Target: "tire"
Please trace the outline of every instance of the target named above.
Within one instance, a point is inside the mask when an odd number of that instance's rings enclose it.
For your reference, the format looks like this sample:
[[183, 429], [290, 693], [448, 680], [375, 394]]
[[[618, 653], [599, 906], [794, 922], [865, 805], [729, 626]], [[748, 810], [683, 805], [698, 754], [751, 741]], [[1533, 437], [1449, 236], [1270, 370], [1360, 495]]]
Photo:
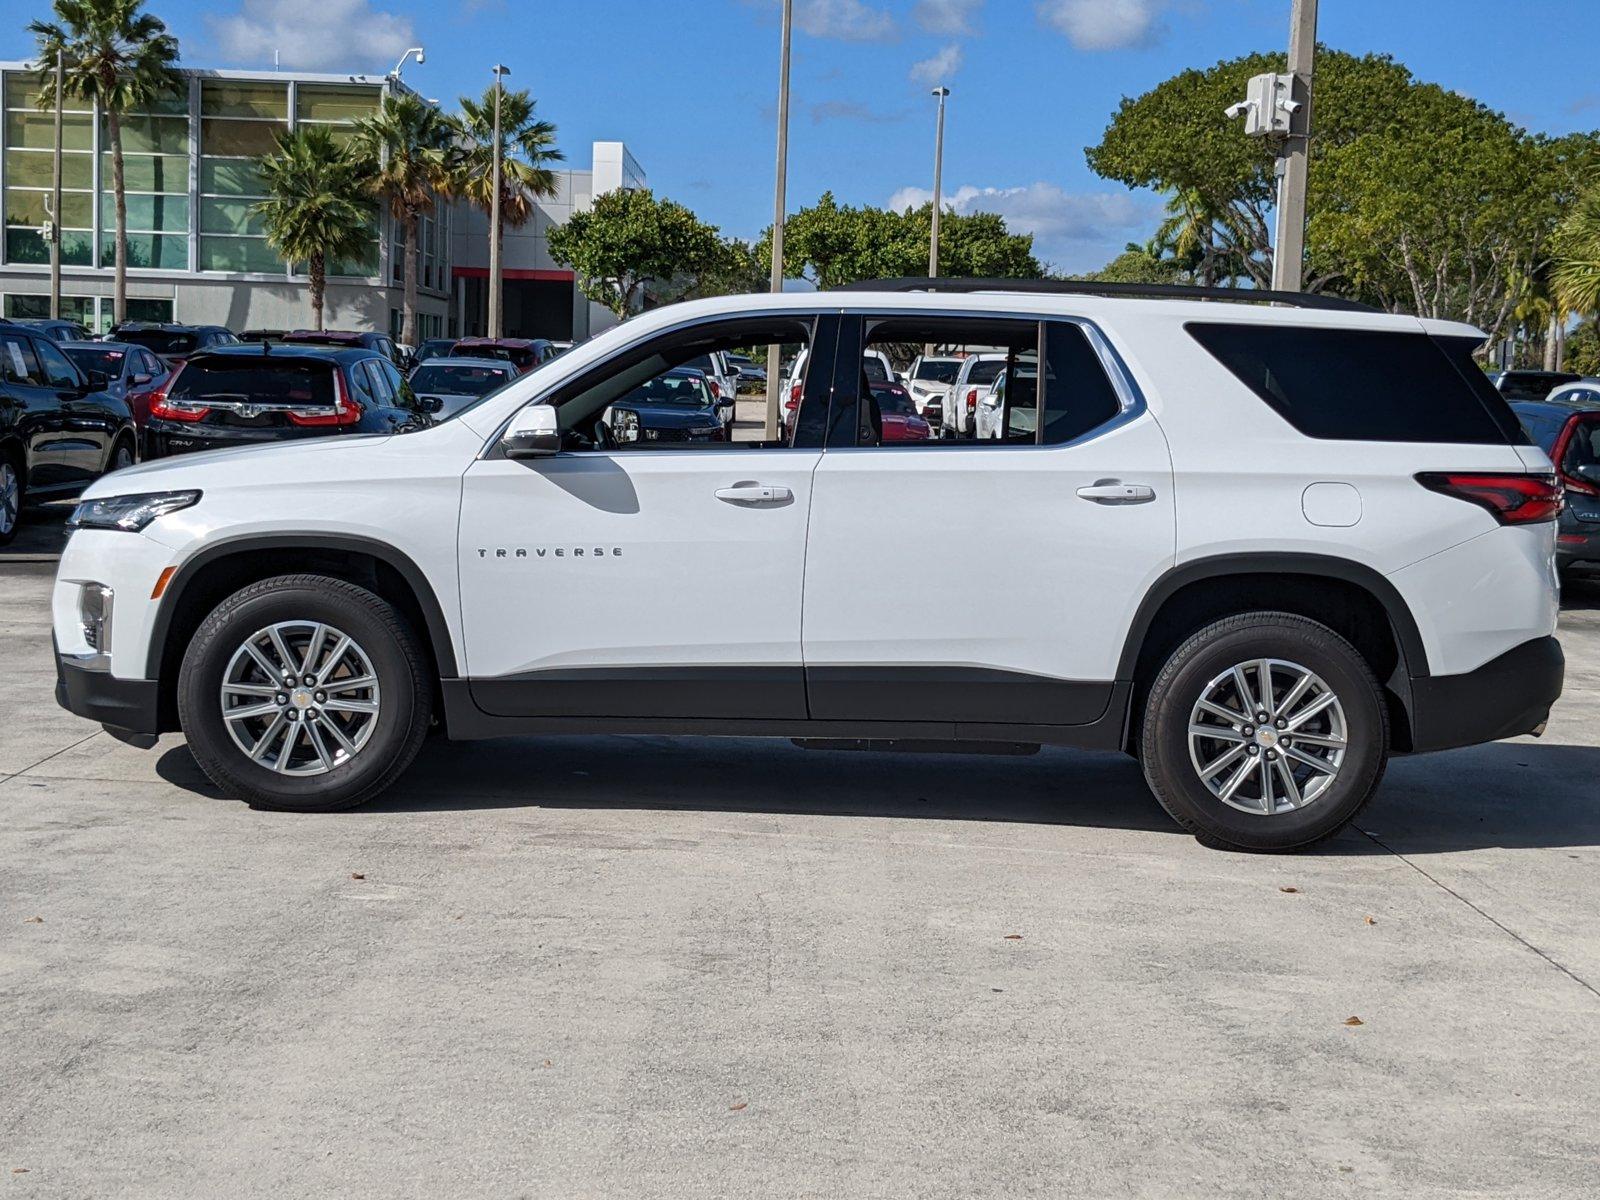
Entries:
[[[1166, 661], [1150, 687], [1140, 740], [1140, 759], [1148, 785], [1167, 812], [1206, 846], [1254, 852], [1287, 851], [1305, 847], [1337, 834], [1372, 800], [1385, 769], [1389, 744], [1388, 710], [1372, 668], [1346, 640], [1322, 624], [1294, 614], [1255, 611], [1218, 620], [1193, 634]], [[1263, 662], [1274, 693], [1267, 726], [1258, 724], [1260, 704], [1245, 725], [1222, 716], [1242, 712], [1241, 691], [1259, 697]], [[1199, 708], [1203, 698], [1218, 706], [1218, 711]], [[1193, 737], [1194, 727], [1210, 732]]]
[[21, 521], [21, 512], [25, 489], [25, 479], [22, 466], [17, 455], [8, 449], [0, 449], [0, 546], [9, 544], [15, 537]]
[[[253, 583], [229, 596], [203, 621], [185, 653], [178, 682], [178, 719], [196, 759], [217, 787], [257, 808], [319, 813], [356, 807], [372, 799], [395, 782], [416, 755], [430, 724], [434, 681], [427, 653], [398, 610], [371, 592], [347, 581], [315, 575], [288, 575]], [[310, 643], [320, 630], [322, 639], [308, 675], [292, 687], [266, 675], [267, 665], [281, 672], [284, 651], [293, 666], [304, 671]], [[349, 647], [339, 656], [340, 637], [349, 637]], [[324, 682], [309, 686], [304, 680], [320, 675]], [[225, 719], [224, 704], [239, 716]], [[272, 706], [254, 715], [245, 709]], [[246, 751], [259, 747], [256, 760]]]
[[133, 439], [121, 436], [113, 446], [107, 460], [106, 473], [110, 473], [137, 464], [137, 452]]

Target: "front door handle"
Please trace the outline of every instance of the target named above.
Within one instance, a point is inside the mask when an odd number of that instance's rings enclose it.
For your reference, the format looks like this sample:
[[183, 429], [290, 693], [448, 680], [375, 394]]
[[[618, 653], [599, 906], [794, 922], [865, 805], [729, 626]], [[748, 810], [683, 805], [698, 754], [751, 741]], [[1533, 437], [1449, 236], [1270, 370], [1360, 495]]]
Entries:
[[1128, 484], [1116, 479], [1102, 479], [1093, 485], [1078, 488], [1076, 494], [1080, 497], [1099, 504], [1118, 505], [1147, 503], [1154, 500], [1156, 493], [1152, 487], [1142, 484]]
[[729, 487], [719, 488], [714, 493], [717, 499], [733, 504], [749, 506], [769, 505], [780, 505], [790, 503], [794, 497], [788, 487], [744, 481]]

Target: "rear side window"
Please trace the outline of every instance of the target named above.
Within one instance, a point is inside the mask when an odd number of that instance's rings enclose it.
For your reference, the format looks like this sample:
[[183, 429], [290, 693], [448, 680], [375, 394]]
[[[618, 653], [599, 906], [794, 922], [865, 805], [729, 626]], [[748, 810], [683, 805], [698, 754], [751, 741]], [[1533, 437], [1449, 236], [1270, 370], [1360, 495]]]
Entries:
[[171, 398], [226, 400], [241, 402], [332, 405], [334, 401], [333, 363], [302, 360], [261, 361], [252, 357], [228, 358], [192, 358], [178, 374], [170, 392]]
[[1439, 339], [1416, 333], [1258, 325], [1189, 323], [1186, 330], [1229, 371], [1300, 432], [1314, 438], [1365, 441], [1496, 444], [1527, 440], [1513, 414], [1470, 359], [1471, 340]]

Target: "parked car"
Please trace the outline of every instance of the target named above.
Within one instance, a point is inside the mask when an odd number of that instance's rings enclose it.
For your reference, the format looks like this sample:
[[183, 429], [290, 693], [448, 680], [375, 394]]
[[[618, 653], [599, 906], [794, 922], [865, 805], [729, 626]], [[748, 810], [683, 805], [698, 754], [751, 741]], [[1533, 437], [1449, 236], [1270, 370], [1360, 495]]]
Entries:
[[1003, 353], [976, 353], [964, 357], [941, 411], [941, 435], [947, 437], [975, 436], [976, 428], [975, 417], [979, 404], [989, 393], [995, 381], [1008, 362], [1008, 356]]
[[731, 398], [716, 395], [704, 373], [697, 368], [682, 367], [669, 370], [631, 389], [607, 408], [604, 419], [617, 445], [645, 442], [725, 442], [734, 402]]
[[141, 346], [153, 352], [169, 367], [181, 365], [189, 356], [200, 351], [236, 344], [240, 339], [230, 331], [222, 326], [166, 324], [142, 322], [125, 322], [112, 327], [105, 340]]
[[737, 399], [739, 373], [725, 352], [714, 351], [697, 356], [684, 365], [702, 371], [718, 398]]
[[421, 405], [436, 417], [448, 416], [486, 393], [505, 385], [519, 375], [514, 366], [504, 360], [461, 358], [433, 358], [417, 366], [410, 375], [409, 382]]
[[174, 374], [164, 394], [153, 399], [145, 432], [146, 456], [158, 458], [200, 451], [343, 434], [384, 434], [415, 431], [435, 423], [387, 356], [365, 348], [343, 349], [310, 345], [284, 345], [276, 347], [226, 347], [194, 355]]
[[[783, 398], [780, 413], [785, 430], [792, 430], [801, 401], [809, 356], [809, 347], [800, 350], [792, 362], [785, 377], [782, 389]], [[867, 348], [861, 352], [863, 379], [870, 384], [892, 382], [896, 378], [891, 361], [882, 350]]]
[[867, 409], [869, 422], [875, 422], [875, 428], [866, 444], [878, 445], [888, 442], [913, 441], [926, 441], [933, 436], [932, 428], [924, 417], [918, 413], [909, 392], [898, 382], [876, 382], [870, 384], [869, 393], [873, 404]]
[[951, 356], [930, 356], [918, 355], [906, 374], [907, 387], [919, 411], [931, 424], [941, 425], [944, 404], [961, 367], [962, 358]]
[[424, 340], [418, 347], [416, 355], [418, 365], [430, 359], [448, 356], [456, 343], [456, 338], [437, 338]]
[[735, 373], [735, 387], [746, 390], [764, 390], [767, 382], [767, 372], [765, 366], [746, 355], [729, 353], [725, 357], [728, 363]]
[[1531, 438], [1551, 458], [1564, 493], [1564, 501], [1556, 536], [1556, 563], [1564, 570], [1579, 562], [1600, 562], [1600, 379], [1584, 379], [1557, 387], [1541, 400], [1512, 400], [1511, 406]]
[[11, 322], [31, 329], [58, 343], [70, 341], [79, 342], [93, 340], [95, 335], [80, 323], [64, 319], [48, 318], [10, 318]]
[[[915, 280], [821, 293], [722, 297], [647, 310], [447, 421], [404, 437], [353, 437], [143, 465], [87, 488], [58, 570], [52, 611], [61, 703], [139, 746], [180, 728], [196, 761], [224, 793], [263, 807], [324, 811], [364, 803], [398, 780], [432, 728], [453, 739], [594, 732], [782, 737], [862, 749], [1047, 744], [1131, 752], [1173, 820], [1211, 845], [1260, 851], [1299, 848], [1342, 830], [1374, 795], [1389, 757], [1541, 732], [1564, 681], [1553, 558], [1561, 494], [1550, 465], [1470, 358], [1486, 334], [1460, 323], [1381, 313], [1323, 296], [1134, 299], [1079, 282], [1006, 293], [1004, 281]], [[872, 443], [860, 420], [863, 338], [898, 344], [1037, 344], [1044, 377], [1036, 443]], [[646, 380], [701, 353], [773, 339], [833, 347], [806, 371], [792, 440], [679, 446], [608, 440], [604, 412]], [[279, 353], [221, 351], [202, 361], [273, 362]], [[336, 418], [340, 394], [325, 387], [315, 415]], [[1388, 799], [1403, 806], [1409, 772]]]
[[1011, 386], [1012, 373], [1009, 368], [1002, 370], [986, 394], [980, 398], [975, 414], [975, 437], [980, 440], [999, 440], [1009, 436], [1012, 440], [1032, 440], [1037, 430], [1036, 419], [1037, 408], [1032, 389], [1036, 387], [1037, 373], [1036, 364], [1019, 364], [1017, 377], [1025, 389], [1027, 403], [1012, 406], [1009, 422], [1007, 416], [1008, 394], [1013, 390]]
[[105, 376], [80, 369], [50, 337], [20, 323], [0, 324], [0, 545], [14, 539], [23, 504], [74, 495], [102, 474], [132, 466], [137, 460], [138, 435], [127, 402], [107, 393]]
[[493, 358], [510, 362], [522, 373], [528, 373], [557, 355], [553, 343], [543, 339], [469, 337], [458, 340], [449, 352], [452, 357]]
[[1554, 388], [1567, 384], [1579, 382], [1582, 377], [1571, 372], [1549, 372], [1537, 370], [1510, 370], [1498, 373], [1493, 381], [1496, 390], [1509, 401], [1518, 400], [1539, 400], [1547, 396]]
[[147, 421], [151, 398], [162, 390], [172, 372], [157, 355], [143, 347], [128, 343], [106, 342], [62, 342], [59, 347], [84, 373], [104, 376], [107, 381], [105, 389], [109, 394], [126, 402], [137, 427], [142, 431]]
[[282, 342], [290, 331], [283, 329], [267, 329], [257, 328], [244, 330], [237, 335], [240, 342], [250, 344], [274, 344]]
[[395, 342], [387, 334], [369, 331], [319, 330], [293, 330], [279, 339], [284, 345], [326, 346], [340, 348], [363, 348], [383, 355], [404, 374], [408, 369], [406, 359]]

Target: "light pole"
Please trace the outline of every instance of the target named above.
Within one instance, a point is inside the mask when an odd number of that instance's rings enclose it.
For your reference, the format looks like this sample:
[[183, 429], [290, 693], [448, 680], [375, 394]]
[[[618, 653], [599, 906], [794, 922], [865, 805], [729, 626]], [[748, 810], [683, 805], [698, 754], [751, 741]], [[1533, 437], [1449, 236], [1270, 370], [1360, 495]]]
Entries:
[[56, 52], [55, 81], [54, 146], [50, 222], [50, 315], [52, 319], [61, 319], [61, 231], [63, 124], [64, 61], [62, 49]]
[[1293, 99], [1301, 105], [1290, 113], [1290, 130], [1279, 161], [1279, 181], [1273, 265], [1273, 290], [1299, 292], [1302, 286], [1306, 200], [1308, 180], [1309, 140], [1312, 116], [1312, 92], [1317, 16], [1317, 0], [1294, 0], [1287, 67], [1293, 82]]
[[938, 99], [936, 126], [936, 138], [933, 187], [933, 200], [929, 264], [929, 276], [934, 279], [938, 276], [939, 259], [940, 213], [942, 202], [942, 164], [946, 99], [950, 93], [950, 88], [940, 85], [930, 93]]
[[[792, 0], [783, 0], [780, 45], [780, 76], [777, 121], [777, 144], [770, 277], [770, 290], [775, 293], [783, 291], [784, 269], [784, 231], [786, 204], [787, 147], [790, 89], [790, 55], [792, 24]], [[775, 441], [780, 435], [781, 347], [770, 343], [767, 355], [767, 386], [764, 440]]]
[[501, 161], [501, 104], [503, 77], [509, 73], [509, 68], [498, 64], [493, 67], [494, 81], [491, 189], [488, 316], [488, 337], [499, 338], [502, 334], [501, 195], [502, 166]]

